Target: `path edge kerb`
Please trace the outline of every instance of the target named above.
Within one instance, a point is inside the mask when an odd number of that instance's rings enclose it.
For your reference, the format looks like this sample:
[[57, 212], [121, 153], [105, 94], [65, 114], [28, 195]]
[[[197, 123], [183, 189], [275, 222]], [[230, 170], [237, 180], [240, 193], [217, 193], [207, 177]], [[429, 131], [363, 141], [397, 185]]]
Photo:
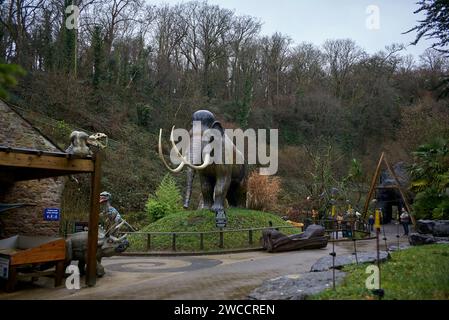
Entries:
[[201, 252], [125, 252], [116, 256], [139, 257], [159, 257], [164, 256], [162, 257], [171, 256], [196, 256], [215, 255], [219, 255], [239, 253], [252, 252], [262, 251], [265, 250], [261, 247], [257, 248], [236, 249], [228, 250], [207, 251]]

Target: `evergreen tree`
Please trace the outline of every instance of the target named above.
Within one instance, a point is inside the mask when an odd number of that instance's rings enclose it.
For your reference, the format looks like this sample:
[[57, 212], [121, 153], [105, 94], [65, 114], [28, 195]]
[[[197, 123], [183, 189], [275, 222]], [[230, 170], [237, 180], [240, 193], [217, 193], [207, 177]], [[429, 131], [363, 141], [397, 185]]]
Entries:
[[95, 26], [94, 31], [92, 37], [93, 63], [93, 67], [92, 82], [95, 88], [98, 87], [103, 77], [104, 55], [104, 49], [102, 35], [102, 31], [100, 26]]
[[449, 4], [447, 0], [421, 0], [417, 3], [421, 6], [417, 11], [414, 12], [415, 14], [424, 12], [426, 16], [424, 20], [418, 21], [421, 23], [407, 32], [415, 31], [417, 32], [417, 36], [413, 44], [417, 44], [423, 37], [426, 39], [436, 39], [437, 41], [431, 46], [434, 48], [449, 55]]
[[45, 10], [44, 15], [44, 19], [43, 24], [41, 28], [41, 40], [42, 50], [43, 64], [44, 70], [48, 71], [53, 68], [54, 60], [53, 35], [53, 31], [51, 19], [51, 13], [49, 10]]
[[[425, 13], [425, 19], [420, 21], [420, 24], [406, 32], [417, 31], [417, 36], [413, 44], [417, 44], [422, 38], [436, 40], [432, 47], [441, 52], [447, 57], [449, 57], [449, 0], [420, 0], [418, 3], [421, 7], [413, 13]], [[449, 75], [446, 74], [441, 80], [438, 86], [434, 89], [440, 89], [440, 98], [449, 96]]]
[[71, 14], [65, 12], [65, 8], [70, 5], [72, 5], [72, 0], [65, 0], [63, 9], [64, 11], [63, 17], [64, 17], [63, 23], [61, 25], [60, 37], [61, 53], [61, 58], [59, 62], [59, 68], [67, 73], [71, 73], [76, 75], [76, 52], [77, 30], [74, 28], [69, 30], [66, 26], [66, 22]]

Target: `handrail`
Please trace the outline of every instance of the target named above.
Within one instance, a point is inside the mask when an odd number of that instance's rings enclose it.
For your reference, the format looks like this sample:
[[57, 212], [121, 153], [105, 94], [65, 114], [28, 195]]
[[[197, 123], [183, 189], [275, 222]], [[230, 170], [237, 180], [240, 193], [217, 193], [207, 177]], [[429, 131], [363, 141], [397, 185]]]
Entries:
[[303, 229], [298, 227], [292, 226], [276, 226], [270, 227], [272, 226], [269, 227], [254, 228], [240, 229], [233, 229], [229, 230], [223, 229], [224, 230], [202, 231], [190, 231], [184, 232], [186, 231], [180, 232], [175, 231], [165, 232], [151, 232], [153, 231], [144, 232], [140, 231], [136, 232], [123, 232], [125, 231], [118, 232], [121, 234], [126, 234], [131, 235], [136, 234], [141, 234], [164, 235], [170, 235], [177, 234], [181, 235], [210, 234], [240, 232], [257, 231], [269, 229], [291, 229], [295, 228], [298, 229]]
[[[254, 231], [261, 231], [269, 229], [300, 229], [302, 233], [305, 229], [303, 227], [299, 227], [293, 226], [272, 226], [256, 228], [235, 229], [225, 230], [226, 229], [207, 231], [182, 231], [178, 232], [174, 231], [164, 232], [156, 232], [149, 231], [145, 232], [141, 231], [131, 232], [118, 232], [122, 234], [146, 236], [146, 251], [149, 252], [152, 247], [152, 240], [153, 236], [172, 236], [171, 245], [171, 252], [177, 252], [177, 236], [192, 235], [198, 236], [200, 251], [204, 251], [204, 235], [217, 234], [219, 235], [218, 246], [220, 249], [224, 249], [224, 233], [248, 232], [248, 236], [247, 241], [248, 245], [253, 246], [254, 242]], [[338, 227], [334, 229], [325, 229], [326, 233], [332, 234], [333, 232], [344, 231], [342, 223], [337, 224], [337, 220], [330, 219], [326, 220], [315, 221], [315, 223], [330, 222]], [[352, 227], [352, 232], [359, 232], [369, 234], [371, 234], [364, 230], [358, 230]], [[346, 241], [356, 241], [361, 239], [350, 238]], [[343, 220], [342, 222], [349, 222], [354, 223], [354, 220]], [[362, 223], [363, 227], [366, 228], [366, 223]], [[333, 238], [331, 242], [336, 241]]]

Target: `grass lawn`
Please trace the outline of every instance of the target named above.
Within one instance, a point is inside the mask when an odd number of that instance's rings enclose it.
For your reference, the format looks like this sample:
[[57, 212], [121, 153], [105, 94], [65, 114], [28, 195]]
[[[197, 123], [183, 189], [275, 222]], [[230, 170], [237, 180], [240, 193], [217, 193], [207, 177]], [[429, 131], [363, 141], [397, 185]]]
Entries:
[[[207, 210], [201, 210], [197, 211], [182, 211], [163, 218], [143, 228], [140, 232], [198, 232], [217, 231], [215, 224], [215, 214]], [[269, 221], [272, 221], [273, 226], [292, 226], [276, 215], [264, 212], [240, 209], [226, 209], [228, 222], [226, 230], [235, 229], [264, 228], [269, 226]], [[261, 231], [257, 231], [253, 232], [253, 244], [251, 247], [248, 242], [248, 231], [240, 232], [224, 233], [224, 249], [236, 249], [256, 247], [260, 246]], [[181, 235], [177, 235], [176, 242], [177, 251], [200, 251], [200, 239], [199, 235]], [[151, 251], [170, 251], [172, 247], [172, 235], [153, 235], [151, 239]], [[129, 251], [146, 251], [146, 235], [129, 235], [130, 245]], [[219, 233], [214, 234], [204, 234], [204, 247], [205, 251], [219, 250]], [[287, 234], [293, 234], [301, 232], [300, 229], [293, 228], [291, 229], [280, 229], [281, 232]]]
[[[385, 291], [384, 299], [391, 300], [436, 300], [449, 299], [449, 245], [445, 244], [436, 244], [432, 245], [420, 246], [397, 252], [391, 254], [392, 258], [381, 265], [381, 279], [382, 287]], [[365, 282], [369, 274], [364, 273], [368, 264], [363, 265], [355, 265], [347, 266], [342, 270], [349, 273], [341, 285], [337, 286], [336, 291], [329, 289], [310, 298], [313, 299], [325, 300], [368, 299], [378, 299], [371, 292], [365, 288]]]

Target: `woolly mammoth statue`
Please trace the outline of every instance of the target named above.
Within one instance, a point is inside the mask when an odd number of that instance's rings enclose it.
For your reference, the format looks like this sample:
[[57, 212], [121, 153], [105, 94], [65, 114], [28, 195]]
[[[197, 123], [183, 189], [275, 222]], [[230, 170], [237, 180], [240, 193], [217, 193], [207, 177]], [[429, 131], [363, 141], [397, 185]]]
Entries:
[[[221, 218], [225, 219], [224, 205], [226, 198], [229, 205], [233, 207], [245, 207], [246, 203], [245, 172], [246, 172], [243, 155], [236, 147], [232, 141], [226, 134], [220, 122], [216, 120], [214, 114], [206, 110], [201, 110], [194, 113], [192, 117], [192, 127], [188, 134], [188, 141], [186, 155], [182, 155], [174, 140], [174, 127], [171, 133], [172, 153], [181, 161], [177, 168], [173, 169], [168, 165], [163, 156], [161, 138], [162, 134], [162, 130], [160, 131], [159, 142], [159, 154], [161, 159], [167, 168], [172, 172], [176, 173], [181, 171], [185, 165], [187, 168], [187, 187], [184, 202], [184, 208], [189, 208], [193, 181], [196, 171], [200, 178], [201, 190], [203, 201], [202, 208], [211, 210], [216, 213], [217, 221]], [[210, 149], [210, 146], [215, 140], [216, 148]], [[231, 155], [233, 160], [230, 159]]]

